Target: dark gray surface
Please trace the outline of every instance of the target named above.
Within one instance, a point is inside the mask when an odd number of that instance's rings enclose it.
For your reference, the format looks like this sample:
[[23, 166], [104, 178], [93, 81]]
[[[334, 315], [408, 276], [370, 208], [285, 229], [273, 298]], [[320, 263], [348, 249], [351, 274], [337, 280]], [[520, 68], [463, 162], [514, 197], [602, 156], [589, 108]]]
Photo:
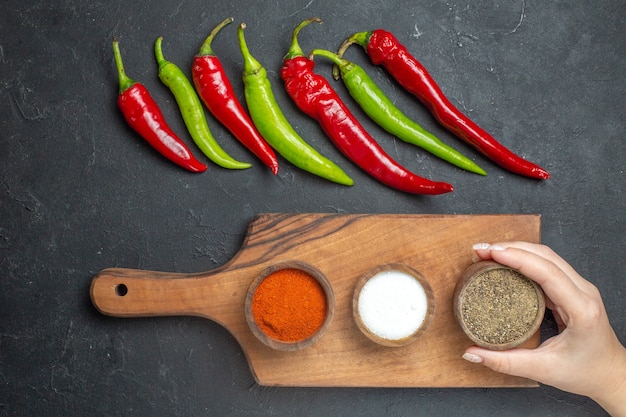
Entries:
[[[417, 2], [408, 0], [348, 2], [327, 0], [134, 2], [30, 1], [11, 0], [0, 3], [0, 278], [0, 415], [127, 416], [321, 416], [498, 415], [595, 416], [604, 414], [591, 400], [544, 386], [536, 389], [306, 389], [260, 387], [254, 383], [240, 347], [220, 325], [197, 318], [114, 319], [99, 315], [90, 304], [88, 290], [91, 277], [101, 269], [114, 266], [181, 272], [207, 271], [226, 263], [239, 249], [249, 220], [261, 212], [415, 213], [541, 213], [543, 239], [601, 289], [612, 324], [621, 340], [626, 342], [626, 318], [624, 306], [624, 155], [626, 59], [623, 4], [615, 1], [535, 1]], [[438, 197], [411, 196], [391, 190], [365, 176], [336, 151], [314, 122], [299, 113], [284, 92], [277, 71], [294, 25], [315, 14], [326, 20], [301, 32], [302, 48], [325, 47], [333, 50], [352, 32], [383, 27], [395, 33], [424, 63], [452, 101], [509, 147], [550, 170], [553, 178], [543, 183], [506, 173], [439, 127], [422, 107], [378, 69], [371, 67], [357, 47], [347, 55], [363, 65], [396, 103], [442, 139], [470, 156], [490, 172], [486, 179], [458, 170], [390, 137], [356, 114], [392, 155], [425, 177], [453, 182], [456, 192]], [[353, 188], [334, 185], [300, 171], [281, 159], [281, 172], [275, 178], [210, 118], [213, 133], [229, 152], [256, 165], [248, 171], [233, 172], [211, 166], [206, 174], [189, 174], [160, 157], [126, 126], [116, 106], [117, 81], [110, 44], [112, 36], [119, 36], [128, 74], [148, 86], [176, 131], [186, 137], [171, 95], [157, 78], [152, 46], [156, 37], [163, 34], [165, 56], [187, 70], [201, 42], [215, 24], [230, 15], [248, 24], [247, 37], [251, 51], [268, 68], [279, 100], [290, 120], [309, 142], [341, 164], [357, 182]], [[217, 37], [214, 46], [242, 98], [241, 63], [234, 24]], [[318, 70], [328, 75], [329, 65], [320, 64]], [[553, 332], [549, 320], [544, 333]], [[339, 82], [336, 87], [349, 100]]]

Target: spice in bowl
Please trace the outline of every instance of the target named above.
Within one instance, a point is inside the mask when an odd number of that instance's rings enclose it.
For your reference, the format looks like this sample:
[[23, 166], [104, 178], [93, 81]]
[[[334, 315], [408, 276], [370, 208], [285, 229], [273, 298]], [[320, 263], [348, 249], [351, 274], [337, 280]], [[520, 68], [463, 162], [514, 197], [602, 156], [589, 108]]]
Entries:
[[367, 273], [358, 283], [353, 296], [353, 312], [356, 323], [360, 330], [369, 338], [375, 342], [385, 346], [403, 346], [413, 342], [426, 330], [434, 311], [434, 297], [430, 286], [422, 275], [403, 264], [386, 264], [375, 268]]
[[305, 263], [293, 261], [273, 265], [265, 269], [251, 284], [246, 299], [245, 314], [250, 328], [257, 338], [270, 347], [280, 350], [299, 350], [310, 346], [318, 340], [329, 325], [334, 312], [334, 298], [332, 290], [326, 278], [317, 270]]
[[453, 305], [455, 316], [460, 326], [469, 339], [478, 345], [493, 350], [505, 350], [521, 345], [532, 337], [541, 325], [545, 309], [545, 302], [542, 290], [537, 284], [517, 271], [492, 261], [482, 261], [474, 264], [464, 271], [455, 289]]

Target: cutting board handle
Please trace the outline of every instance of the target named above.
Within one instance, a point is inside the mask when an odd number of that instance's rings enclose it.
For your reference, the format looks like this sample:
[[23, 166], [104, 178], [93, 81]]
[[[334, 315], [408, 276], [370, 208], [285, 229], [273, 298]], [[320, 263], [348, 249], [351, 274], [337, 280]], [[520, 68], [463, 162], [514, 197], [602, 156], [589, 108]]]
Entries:
[[93, 304], [102, 314], [118, 317], [138, 317], [161, 316], [192, 315], [213, 318], [207, 315], [207, 303], [214, 291], [211, 285], [207, 285], [206, 274], [202, 277], [200, 275], [171, 273], [121, 268], [108, 268], [99, 272], [93, 279], [91, 284], [90, 293]]

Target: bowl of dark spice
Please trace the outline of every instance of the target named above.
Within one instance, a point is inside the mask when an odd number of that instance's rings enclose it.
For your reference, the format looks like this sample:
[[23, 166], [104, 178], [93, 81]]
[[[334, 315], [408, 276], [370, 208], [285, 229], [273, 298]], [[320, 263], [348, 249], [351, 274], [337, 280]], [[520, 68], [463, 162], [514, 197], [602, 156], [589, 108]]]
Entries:
[[310, 347], [320, 339], [330, 325], [334, 314], [335, 302], [332, 288], [326, 277], [317, 269], [306, 263], [299, 261], [286, 261], [267, 267], [256, 277], [249, 287], [245, 302], [245, 316], [252, 333], [263, 343], [271, 348], [283, 351], [295, 351]]
[[519, 272], [493, 261], [480, 261], [467, 268], [460, 277], [455, 289], [453, 299], [453, 308], [456, 319], [466, 336], [477, 345], [492, 350], [504, 350], [514, 348], [529, 340], [539, 330], [545, 311], [545, 299], [540, 286]]
[[357, 326], [366, 337], [381, 345], [389, 347], [398, 347], [407, 345], [418, 339], [426, 330], [434, 313], [434, 297], [432, 289], [424, 277], [417, 271], [402, 263], [390, 263], [375, 267], [362, 276], [355, 288], [353, 295], [353, 315]]

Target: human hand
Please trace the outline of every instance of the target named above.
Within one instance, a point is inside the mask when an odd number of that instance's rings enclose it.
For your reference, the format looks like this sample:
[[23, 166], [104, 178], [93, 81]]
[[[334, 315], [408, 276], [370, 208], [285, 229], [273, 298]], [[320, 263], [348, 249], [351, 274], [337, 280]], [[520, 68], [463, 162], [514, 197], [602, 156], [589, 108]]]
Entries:
[[506, 351], [492, 351], [475, 346], [468, 348], [463, 356], [468, 361], [482, 364], [498, 372], [532, 379], [559, 389], [592, 398], [613, 416], [626, 416], [626, 350], [619, 341], [610, 324], [598, 289], [582, 277], [565, 261], [549, 248], [543, 245], [521, 242], [508, 242], [491, 245], [483, 243], [474, 245], [475, 253], [483, 260], [490, 259], [517, 270], [543, 287], [546, 298], [546, 306], [552, 310], [559, 329], [559, 334], [547, 340], [534, 350], [517, 348]]

